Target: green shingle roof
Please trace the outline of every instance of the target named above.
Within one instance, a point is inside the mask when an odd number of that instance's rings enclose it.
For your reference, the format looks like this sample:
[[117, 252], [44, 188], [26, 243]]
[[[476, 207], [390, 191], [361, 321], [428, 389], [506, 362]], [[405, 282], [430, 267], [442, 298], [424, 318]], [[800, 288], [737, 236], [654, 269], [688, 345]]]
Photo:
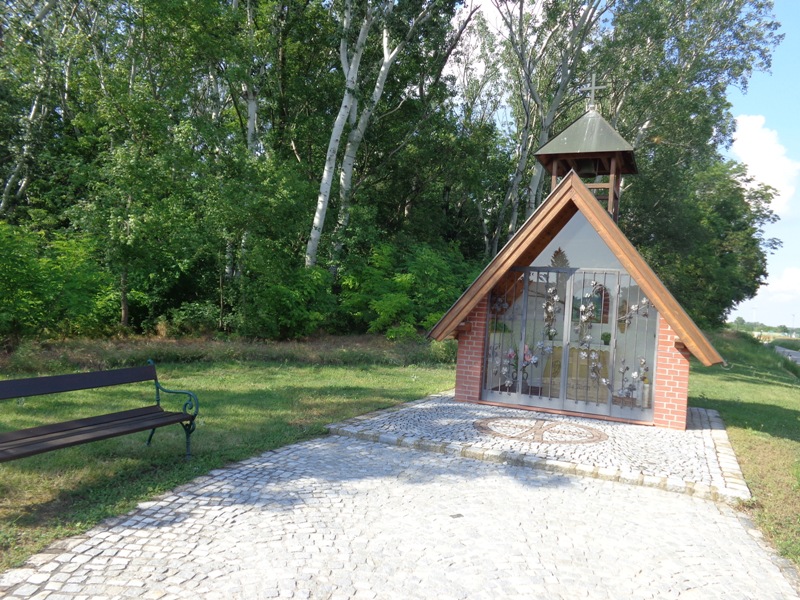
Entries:
[[570, 125], [562, 132], [555, 136], [535, 153], [536, 158], [549, 170], [552, 161], [556, 159], [563, 159], [571, 164], [577, 156], [589, 157], [609, 157], [615, 155], [621, 159], [622, 173], [636, 173], [637, 171], [633, 154], [633, 147], [625, 140], [619, 134], [596, 110], [591, 109]]

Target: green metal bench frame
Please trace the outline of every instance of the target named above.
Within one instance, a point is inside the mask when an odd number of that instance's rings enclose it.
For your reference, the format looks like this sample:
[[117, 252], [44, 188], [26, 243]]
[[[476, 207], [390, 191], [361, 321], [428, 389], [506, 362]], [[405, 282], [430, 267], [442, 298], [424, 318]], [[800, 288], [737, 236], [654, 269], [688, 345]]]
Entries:
[[[0, 400], [12, 399], [113, 386], [148, 381], [153, 381], [155, 386], [155, 404], [146, 407], [8, 432], [0, 434], [0, 463], [85, 443], [142, 431], [151, 430], [147, 442], [148, 447], [157, 428], [177, 423], [183, 427], [186, 437], [186, 459], [191, 457], [191, 434], [195, 429], [199, 406], [198, 398], [193, 392], [182, 390], [172, 390], [162, 387], [158, 380], [154, 363], [148, 360], [148, 366], [93, 372], [0, 381]], [[164, 411], [161, 405], [161, 393], [184, 395], [185, 399], [181, 412]]]

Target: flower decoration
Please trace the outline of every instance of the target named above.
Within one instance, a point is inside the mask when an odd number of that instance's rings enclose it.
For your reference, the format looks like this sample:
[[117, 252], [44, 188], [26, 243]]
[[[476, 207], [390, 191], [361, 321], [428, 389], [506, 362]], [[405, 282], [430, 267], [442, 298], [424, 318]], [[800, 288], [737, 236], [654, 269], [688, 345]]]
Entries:
[[617, 321], [626, 325], [631, 325], [634, 316], [640, 316], [645, 318], [649, 318], [650, 301], [646, 298], [642, 298], [638, 304], [632, 304], [628, 309]]
[[496, 314], [501, 313], [508, 309], [510, 305], [504, 297], [494, 297], [491, 303], [491, 312]]
[[639, 370], [630, 372], [630, 367], [626, 365], [624, 359], [620, 360], [622, 365], [618, 370], [620, 374], [620, 386], [616, 393], [618, 396], [630, 398], [633, 397], [641, 397], [639, 393], [642, 385], [650, 383], [648, 374], [649, 368], [645, 358], [639, 358]]
[[559, 307], [560, 298], [555, 287], [549, 287], [547, 290], [545, 300], [542, 305], [544, 313], [544, 334], [549, 340], [553, 340], [557, 336], [558, 332], [556, 325], [557, 316], [560, 311], [560, 305]]
[[[520, 366], [518, 360], [518, 354], [516, 348], [510, 347], [505, 354], [505, 359], [502, 363], [501, 374], [505, 376], [505, 385], [512, 385], [517, 379]], [[523, 349], [521, 369], [523, 370], [521, 374], [523, 379], [527, 378], [526, 368], [531, 365], [535, 367], [539, 365], [539, 357], [532, 352], [528, 344], [525, 344]]]

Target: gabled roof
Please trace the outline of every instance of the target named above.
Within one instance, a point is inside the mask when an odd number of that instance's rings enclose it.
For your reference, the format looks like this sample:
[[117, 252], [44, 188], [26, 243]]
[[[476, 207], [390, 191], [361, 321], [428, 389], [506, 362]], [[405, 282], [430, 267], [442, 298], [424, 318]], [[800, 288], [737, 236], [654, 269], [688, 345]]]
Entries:
[[537, 158], [544, 166], [552, 174], [552, 162], [557, 159], [566, 161], [571, 168], [575, 168], [575, 159], [581, 157], [599, 157], [610, 158], [615, 155], [619, 160], [619, 164], [622, 174], [633, 174], [637, 172], [632, 146], [594, 109], [590, 109], [560, 133], [534, 153]]
[[669, 324], [689, 351], [706, 367], [725, 362], [705, 336], [667, 289], [587, 187], [574, 172], [570, 172], [516, 233], [429, 333], [429, 337], [440, 341], [457, 334], [457, 329], [479, 301], [485, 297], [497, 286], [507, 285], [520, 276], [518, 272], [510, 272], [513, 267], [529, 266], [571, 218], [580, 211], [662, 316]]

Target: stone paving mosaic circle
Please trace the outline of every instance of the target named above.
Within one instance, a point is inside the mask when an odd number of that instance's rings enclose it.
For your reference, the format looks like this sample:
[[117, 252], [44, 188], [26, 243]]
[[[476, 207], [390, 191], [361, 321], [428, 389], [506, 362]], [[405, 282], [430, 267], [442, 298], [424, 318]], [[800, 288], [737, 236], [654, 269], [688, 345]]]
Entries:
[[539, 443], [566, 444], [587, 444], [605, 441], [609, 437], [603, 432], [594, 428], [574, 423], [538, 418], [514, 417], [496, 417], [483, 419], [474, 422], [476, 429], [482, 433], [493, 436]]

